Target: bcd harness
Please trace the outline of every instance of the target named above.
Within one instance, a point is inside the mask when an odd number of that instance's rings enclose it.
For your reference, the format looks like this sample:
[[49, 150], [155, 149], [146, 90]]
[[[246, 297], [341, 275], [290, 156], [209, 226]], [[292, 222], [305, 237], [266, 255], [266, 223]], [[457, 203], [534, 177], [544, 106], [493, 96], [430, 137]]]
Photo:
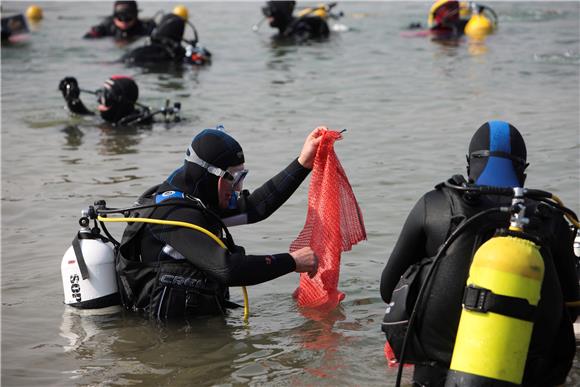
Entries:
[[[468, 227], [477, 230], [473, 233], [461, 233], [434, 268], [435, 257], [427, 257], [412, 265], [402, 275], [393, 292], [382, 323], [382, 329], [396, 357], [400, 360], [405, 335], [408, 335], [404, 357], [404, 362], [419, 364], [432, 364], [434, 360], [445, 365], [450, 363], [453, 346], [453, 340], [459, 321], [462, 304], [467, 309], [483, 313], [490, 312], [533, 322], [536, 307], [531, 305], [524, 299], [500, 295], [479, 287], [464, 287], [474, 253], [479, 246], [493, 235], [494, 231], [507, 223], [507, 217], [504, 213], [499, 217], [490, 216]], [[426, 221], [437, 226], [438, 230], [446, 230], [445, 240], [472, 216], [481, 210], [477, 205], [479, 198], [463, 194], [439, 184], [435, 188], [443, 192], [448, 204], [441, 203], [434, 205], [432, 213], [428, 214]], [[416, 306], [418, 309], [415, 325], [408, 333], [410, 315]], [[427, 279], [425, 294], [419, 305], [415, 305], [419, 291]], [[438, 270], [442, 273], [451, 272], [454, 278], [452, 281], [437, 277]], [[459, 185], [465, 182], [461, 176], [454, 176], [450, 181]], [[454, 306], [445, 309], [450, 303]]]
[[[141, 238], [135, 238], [141, 234], [145, 223], [187, 227], [203, 232], [224, 248], [231, 250], [235, 245], [230, 233], [217, 216], [207, 209], [198, 199], [177, 191], [169, 191], [154, 195], [155, 186], [139, 198], [137, 207], [142, 209], [129, 211], [128, 218], [98, 218], [105, 221], [123, 221], [129, 223], [126, 229], [116, 255], [116, 263], [118, 280], [122, 303], [128, 309], [145, 311], [151, 317], [162, 319], [183, 315], [207, 314], [223, 313], [224, 307], [237, 307], [238, 305], [230, 302], [227, 288], [212, 280], [186, 260], [182, 255], [167, 244], [161, 249], [170, 259], [149, 263], [141, 262]], [[154, 209], [164, 205], [186, 206], [210, 215], [220, 224], [225, 236], [225, 242], [207, 230], [189, 223], [151, 218]], [[244, 297], [246, 305], [245, 320], [249, 314], [246, 291], [244, 287]]]

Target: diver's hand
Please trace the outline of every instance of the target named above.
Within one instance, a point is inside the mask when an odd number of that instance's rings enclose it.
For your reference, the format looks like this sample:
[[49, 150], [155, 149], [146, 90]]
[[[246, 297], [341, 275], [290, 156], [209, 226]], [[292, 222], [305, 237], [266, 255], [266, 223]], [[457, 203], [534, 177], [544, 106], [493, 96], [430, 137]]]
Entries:
[[[299, 157], [298, 162], [304, 167], [308, 169], [312, 169], [317, 150], [323, 135], [328, 129], [325, 127], [318, 127], [311, 132], [307, 137], [304, 144]], [[340, 140], [342, 137], [339, 137]]]
[[294, 258], [296, 266], [296, 272], [301, 273], [303, 272], [308, 274], [311, 278], [315, 275], [318, 269], [318, 259], [310, 247], [304, 247], [289, 254]]
[[63, 97], [67, 100], [72, 99], [77, 99], [80, 94], [80, 90], [76, 78], [72, 77], [66, 77], [60, 81], [59, 85], [59, 89], [62, 93]]

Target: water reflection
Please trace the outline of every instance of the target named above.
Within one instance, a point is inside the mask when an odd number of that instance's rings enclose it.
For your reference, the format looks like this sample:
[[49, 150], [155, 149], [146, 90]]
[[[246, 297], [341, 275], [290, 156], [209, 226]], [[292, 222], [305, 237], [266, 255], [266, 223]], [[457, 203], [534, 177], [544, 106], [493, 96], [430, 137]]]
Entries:
[[77, 125], [67, 125], [62, 131], [65, 135], [65, 140], [66, 146], [64, 149], [72, 150], [76, 150], [82, 145], [83, 141], [84, 134]]
[[468, 49], [469, 53], [473, 56], [477, 56], [486, 54], [488, 52], [488, 48], [485, 42], [486, 42], [486, 37], [482, 37], [476, 38], [473, 37], [468, 39]]
[[[140, 136], [143, 131], [151, 129], [153, 125], [148, 125], [136, 127], [116, 127], [104, 122], [96, 126], [100, 131], [101, 135], [99, 140], [95, 145], [95, 151], [101, 155], [109, 155], [132, 154], [138, 152], [137, 146], [140, 144]], [[85, 133], [80, 129], [78, 125], [68, 125], [60, 131], [64, 133], [65, 139], [65, 145], [62, 149], [69, 150], [78, 150], [83, 145], [84, 141]]]
[[[330, 381], [336, 377], [332, 374], [340, 367], [342, 362], [337, 352], [340, 347], [348, 345], [350, 339], [334, 329], [335, 322], [347, 319], [341, 306], [329, 312], [310, 308], [301, 308], [299, 312], [310, 320], [296, 330], [294, 334], [298, 343], [306, 350], [315, 351], [321, 355], [317, 362], [305, 366], [306, 371], [312, 375], [325, 380]], [[335, 383], [340, 384], [339, 379]]]

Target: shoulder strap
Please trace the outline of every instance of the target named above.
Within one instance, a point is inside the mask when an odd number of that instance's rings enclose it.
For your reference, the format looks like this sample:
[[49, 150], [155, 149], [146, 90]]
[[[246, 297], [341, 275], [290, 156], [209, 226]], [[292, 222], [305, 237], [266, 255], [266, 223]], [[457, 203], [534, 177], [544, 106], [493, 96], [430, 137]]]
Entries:
[[89, 276], [88, 270], [82, 251], [79, 240], [79, 235], [78, 232], [72, 242], [72, 246], [75, 253], [76, 258], [81, 274], [83, 280], [85, 280], [90, 277]]

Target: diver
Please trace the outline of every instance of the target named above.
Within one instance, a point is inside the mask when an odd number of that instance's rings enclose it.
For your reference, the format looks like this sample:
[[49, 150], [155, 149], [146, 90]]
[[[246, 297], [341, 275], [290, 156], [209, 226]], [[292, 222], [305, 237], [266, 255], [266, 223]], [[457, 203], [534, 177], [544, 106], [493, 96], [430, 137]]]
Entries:
[[318, 260], [309, 246], [293, 252], [263, 255], [247, 254], [244, 248], [235, 244], [227, 227], [259, 222], [270, 216], [289, 198], [309, 174], [323, 133], [319, 127], [308, 135], [299, 156], [280, 172], [251, 193], [242, 187], [248, 171], [244, 166], [245, 158], [241, 145], [220, 126], [216, 129], [205, 129], [194, 137], [185, 154], [183, 165], [170, 174], [164, 182], [149, 189], [137, 200], [135, 210], [128, 210], [125, 216], [186, 222], [207, 232], [185, 227], [133, 222], [126, 227], [117, 256], [117, 272], [122, 304], [129, 310], [141, 312], [149, 318], [157, 320], [176, 319], [209, 315], [223, 315], [226, 309], [236, 305], [229, 301], [228, 287], [259, 284], [292, 272], [309, 273], [312, 277], [316, 273]]
[[127, 41], [150, 35], [156, 25], [154, 19], [138, 19], [138, 9], [136, 1], [115, 1], [113, 9], [113, 15], [109, 16], [101, 23], [91, 28], [83, 37], [86, 39], [90, 39], [106, 37], [112, 37], [117, 40], [122, 41]]
[[[435, 39], [445, 40], [448, 39], [456, 39], [466, 34], [471, 37], [481, 38], [492, 33], [497, 26], [498, 17], [496, 13], [488, 6], [474, 2], [469, 2], [453, 0], [436, 0], [432, 5], [429, 11], [427, 24], [428, 29], [418, 33], [417, 36], [426, 34], [430, 35]], [[412, 22], [407, 29], [415, 30], [424, 28], [420, 22]]]
[[[159, 24], [153, 31], [147, 43], [143, 46], [134, 49], [121, 57], [121, 61], [127, 64], [134, 65], [153, 65], [171, 63], [182, 64], [180, 63], [199, 65], [209, 64], [211, 60], [211, 53], [206, 49], [199, 45], [197, 32], [193, 24], [185, 20], [183, 13], [181, 16], [174, 13], [170, 13], [163, 16]], [[186, 23], [192, 28], [194, 36], [193, 40], [189, 41], [183, 39]], [[183, 41], [187, 44], [185, 46], [181, 45]]]
[[264, 7], [262, 7], [262, 12], [264, 16], [268, 21], [270, 26], [278, 29], [278, 33], [274, 38], [285, 40], [293, 40], [298, 43], [301, 43], [311, 39], [320, 39], [327, 38], [330, 33], [329, 27], [325, 19], [329, 14], [330, 9], [337, 3], [333, 3], [323, 7], [313, 8], [303, 11], [297, 16], [293, 15], [296, 1], [268, 1]]
[[12, 42], [16, 37], [28, 35], [29, 31], [26, 20], [22, 14], [18, 14], [11, 16], [1, 18], [1, 39], [2, 43], [7, 42]]
[[107, 122], [117, 126], [123, 126], [143, 124], [152, 124], [156, 115], [163, 114], [166, 122], [172, 121], [176, 122], [180, 120], [179, 114], [180, 110], [180, 103], [175, 103], [171, 108], [167, 100], [166, 106], [156, 111], [152, 111], [149, 107], [139, 104], [137, 101], [139, 94], [139, 90], [135, 81], [131, 77], [115, 75], [104, 82], [103, 87], [95, 91], [81, 90], [75, 77], [66, 77], [60, 81], [59, 88], [67, 104], [68, 109], [74, 114], [83, 115], [94, 115], [95, 113], [87, 108], [80, 98], [81, 91], [97, 96], [98, 104], [97, 110], [102, 118]]
[[[579, 289], [572, 246], [574, 234], [559, 210], [533, 199], [526, 198], [526, 215], [530, 219], [525, 231], [543, 241], [540, 251], [544, 261], [545, 271], [523, 378], [523, 386], [551, 386], [563, 384], [572, 365], [576, 350], [573, 323], [577, 316], [576, 311], [566, 307], [565, 302], [578, 301]], [[404, 362], [415, 364], [413, 379], [417, 386], [443, 386], [449, 369], [462, 307], [463, 294], [473, 254], [481, 244], [493, 236], [496, 229], [506, 228], [510, 221], [509, 214], [495, 212], [479, 218], [449, 246], [433, 273], [425, 298], [417, 303], [416, 322], [412, 328], [406, 348]], [[473, 216], [484, 210], [501, 206], [509, 206], [511, 198], [488, 194], [475, 194], [451, 188], [443, 182], [419, 199], [409, 214], [394, 248], [382, 273], [380, 287], [381, 297], [389, 306], [385, 315], [405, 315], [409, 311], [401, 313], [412, 292], [392, 303], [403, 291], [402, 282], [410, 277], [413, 266], [419, 270], [414, 272], [418, 282], [425, 274], [420, 265], [429, 265], [450, 234]], [[515, 127], [505, 121], [489, 121], [480, 127], [472, 137], [467, 158], [467, 181], [459, 174], [447, 181], [455, 186], [500, 187], [524, 187], [527, 154], [524, 139]], [[397, 347], [402, 343], [406, 329], [397, 328], [393, 320], [382, 326], [389, 344], [400, 359]], [[415, 285], [407, 283], [407, 290]]]

